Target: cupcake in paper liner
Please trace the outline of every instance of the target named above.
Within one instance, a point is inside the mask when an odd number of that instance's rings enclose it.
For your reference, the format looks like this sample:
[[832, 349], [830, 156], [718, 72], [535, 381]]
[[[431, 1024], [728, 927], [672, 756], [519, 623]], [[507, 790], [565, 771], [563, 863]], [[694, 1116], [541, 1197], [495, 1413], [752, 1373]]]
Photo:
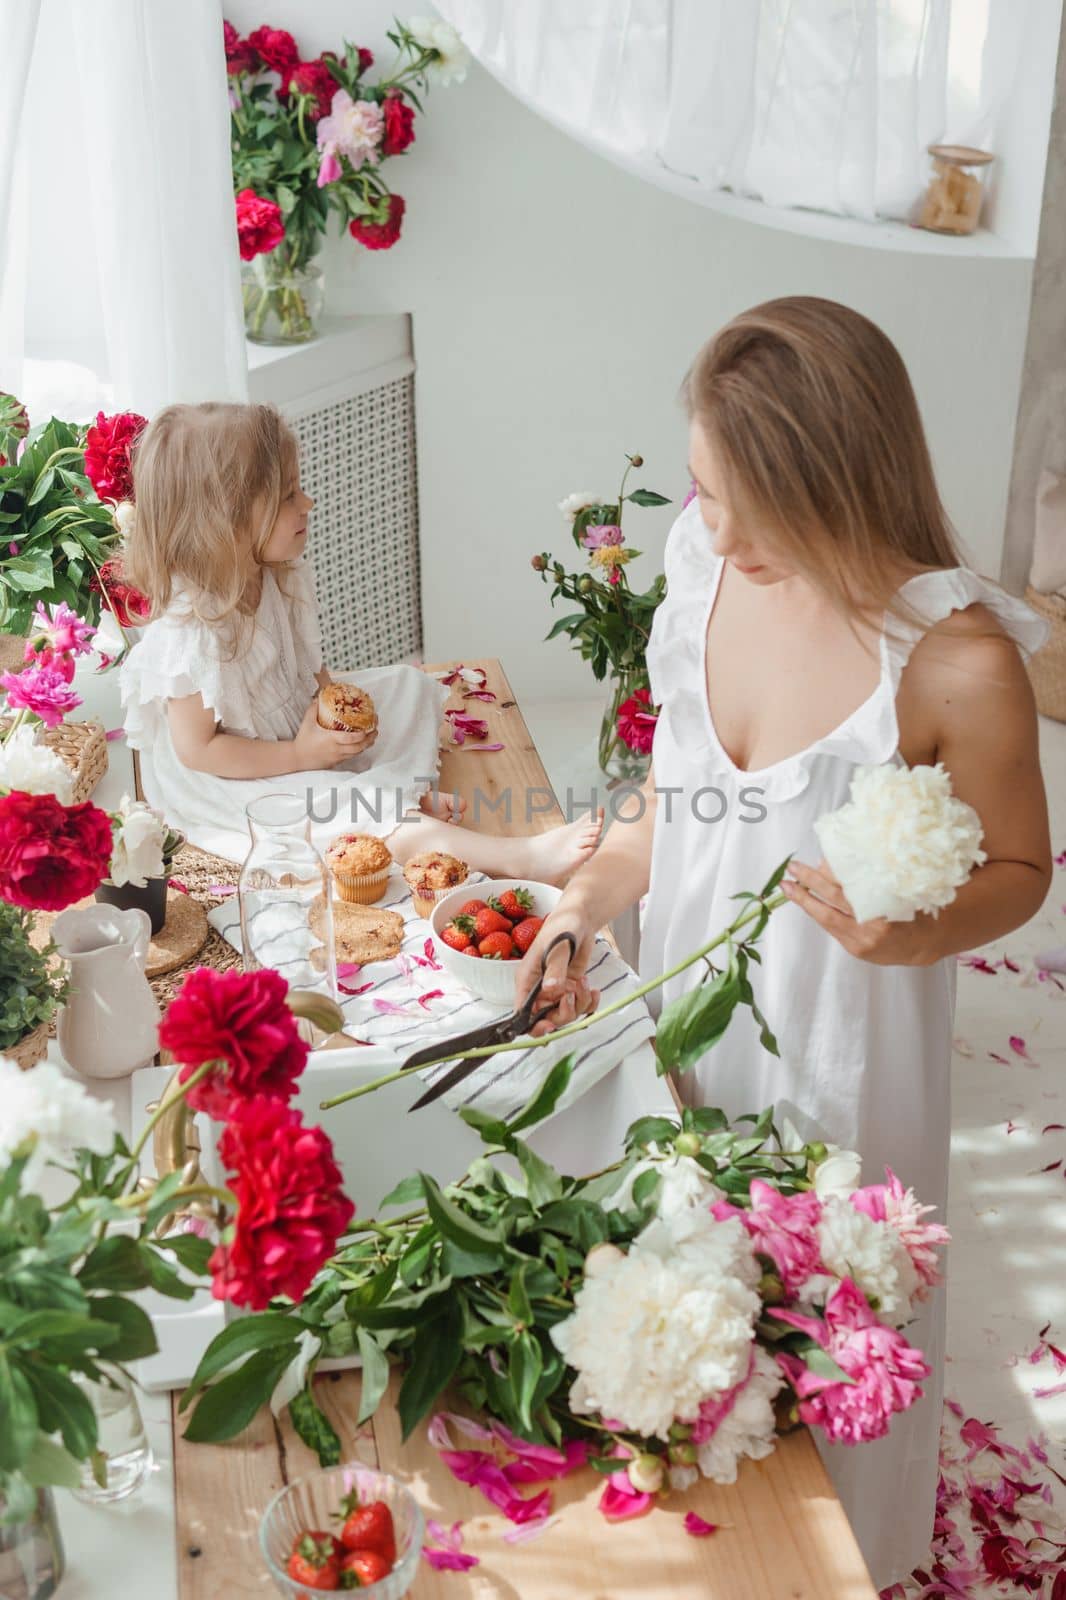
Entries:
[[404, 866], [404, 877], [412, 893], [413, 903], [418, 914], [428, 920], [437, 902], [447, 894], [466, 881], [470, 870], [465, 862], [445, 852], [427, 851], [411, 857]]
[[377, 837], [349, 832], [334, 839], [327, 848], [325, 858], [333, 876], [337, 896], [343, 901], [370, 905], [379, 902], [386, 892], [392, 860], [391, 854], [384, 842]]
[[317, 720], [320, 726], [336, 731], [359, 731], [370, 733], [377, 729], [377, 713], [372, 699], [368, 693], [354, 684], [333, 682], [320, 689], [317, 702]]

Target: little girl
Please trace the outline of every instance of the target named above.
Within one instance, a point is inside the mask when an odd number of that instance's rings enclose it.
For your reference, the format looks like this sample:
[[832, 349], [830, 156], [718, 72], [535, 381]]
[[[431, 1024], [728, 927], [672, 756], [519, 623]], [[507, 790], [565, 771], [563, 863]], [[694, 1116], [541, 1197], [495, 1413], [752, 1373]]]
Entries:
[[138, 445], [134, 465], [136, 515], [124, 560], [131, 581], [151, 599], [152, 619], [120, 670], [128, 743], [140, 752], [144, 796], [196, 845], [237, 862], [248, 852], [245, 807], [261, 794], [285, 792], [310, 800], [313, 839], [320, 849], [341, 832], [356, 831], [384, 836], [397, 863], [424, 850], [447, 850], [487, 874], [561, 883], [596, 849], [603, 814], [528, 837], [492, 837], [450, 822], [448, 804], [432, 797], [438, 766], [438, 731], [447, 689], [414, 667], [403, 664], [358, 672], [358, 682], [374, 698], [378, 730], [338, 732], [318, 726], [317, 693], [332, 680], [323, 663], [310, 571], [303, 560], [312, 501], [300, 488], [297, 441], [282, 417], [270, 406], [210, 403], [167, 407], [154, 418]]

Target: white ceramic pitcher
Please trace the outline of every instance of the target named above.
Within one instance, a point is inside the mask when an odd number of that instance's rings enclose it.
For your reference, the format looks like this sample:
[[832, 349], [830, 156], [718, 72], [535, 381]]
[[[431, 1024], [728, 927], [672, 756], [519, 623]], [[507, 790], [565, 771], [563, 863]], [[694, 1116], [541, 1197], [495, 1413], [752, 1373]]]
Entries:
[[63, 912], [56, 919], [51, 933], [60, 953], [71, 965], [70, 995], [58, 1018], [58, 1042], [64, 1058], [76, 1071], [87, 1077], [114, 1078], [126, 1076], [152, 1061], [158, 1049], [157, 1029], [161, 1013], [143, 971], [150, 940], [150, 920], [146, 912], [137, 908], [122, 910], [104, 903]]

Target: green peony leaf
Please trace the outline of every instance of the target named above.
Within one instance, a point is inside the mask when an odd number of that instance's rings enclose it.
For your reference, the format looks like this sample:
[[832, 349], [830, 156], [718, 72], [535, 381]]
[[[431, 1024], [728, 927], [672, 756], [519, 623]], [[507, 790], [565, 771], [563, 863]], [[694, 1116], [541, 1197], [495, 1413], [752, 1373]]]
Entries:
[[321, 1468], [339, 1465], [342, 1455], [341, 1441], [330, 1421], [320, 1409], [309, 1388], [305, 1388], [290, 1401], [288, 1409], [295, 1430], [302, 1441], [316, 1454]]
[[250, 1423], [261, 1406], [266, 1403], [297, 1350], [296, 1341], [284, 1345], [261, 1348], [236, 1371], [219, 1380], [200, 1398], [183, 1436], [191, 1442], [221, 1442], [238, 1434]]

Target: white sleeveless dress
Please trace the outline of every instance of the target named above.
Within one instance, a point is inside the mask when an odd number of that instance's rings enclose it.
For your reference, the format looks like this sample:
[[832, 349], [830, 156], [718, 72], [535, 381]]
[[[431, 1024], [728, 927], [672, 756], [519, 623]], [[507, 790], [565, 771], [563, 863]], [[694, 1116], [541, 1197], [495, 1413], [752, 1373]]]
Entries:
[[[881, 677], [872, 695], [834, 731], [797, 754], [757, 772], [737, 769], [716, 738], [706, 695], [706, 636], [723, 564], [716, 556], [695, 501], [677, 518], [666, 547], [667, 596], [656, 615], [648, 655], [652, 700], [661, 706], [652, 755], [658, 798], [650, 884], [642, 932], [640, 967], [643, 981], [672, 966], [736, 917], [740, 890], [757, 891], [787, 855], [815, 865], [821, 854], [812, 825], [844, 802], [857, 765], [900, 763], [895, 701], [902, 669], [924, 628], [893, 622], [880, 641]], [[732, 1117], [773, 1104], [808, 1137], [819, 1136], [862, 1154], [865, 1182], [881, 1182], [886, 1164], [944, 1219], [947, 1197], [955, 960], [947, 959], [932, 967], [878, 966], [854, 958], [795, 906], [785, 905], [773, 915], [759, 945], [764, 963], [751, 969], [756, 999], [779, 1043], [779, 1059], [763, 1049], [749, 1011], [738, 1012], [724, 1037], [677, 1086], [691, 1104], [719, 1106]], [[907, 1332], [935, 1369], [922, 1402], [896, 1418], [888, 1438], [856, 1448], [818, 1444], [879, 1589], [904, 1577], [929, 1551], [934, 1509], [943, 1372], [945, 1303], [941, 1289]], [[928, 625], [975, 602], [983, 602], [1027, 654], [1042, 644], [1046, 627], [1029, 608], [965, 568], [919, 574], [900, 594]], [[662, 1005], [698, 982], [698, 967], [664, 985]]]
[[309, 566], [301, 562], [287, 571], [284, 591], [270, 569], [265, 570], [258, 610], [246, 623], [236, 655], [231, 652], [228, 632], [197, 620], [180, 590], [165, 614], [147, 626], [119, 669], [127, 742], [141, 753], [141, 781], [146, 800], [199, 847], [239, 863], [247, 853], [250, 839], [244, 810], [251, 800], [268, 793], [289, 792], [309, 802], [314, 843], [321, 849], [340, 832], [355, 831], [387, 837], [436, 780], [439, 769], [439, 728], [448, 690], [424, 672], [405, 663], [333, 675], [339, 680], [354, 680], [373, 697], [379, 720], [378, 738], [368, 752], [335, 769], [306, 771], [263, 779], [230, 779], [192, 770], [180, 762], [172, 742], [167, 714], [167, 700], [198, 693], [225, 733], [261, 740], [291, 740], [318, 689], [316, 676], [324, 661]]

